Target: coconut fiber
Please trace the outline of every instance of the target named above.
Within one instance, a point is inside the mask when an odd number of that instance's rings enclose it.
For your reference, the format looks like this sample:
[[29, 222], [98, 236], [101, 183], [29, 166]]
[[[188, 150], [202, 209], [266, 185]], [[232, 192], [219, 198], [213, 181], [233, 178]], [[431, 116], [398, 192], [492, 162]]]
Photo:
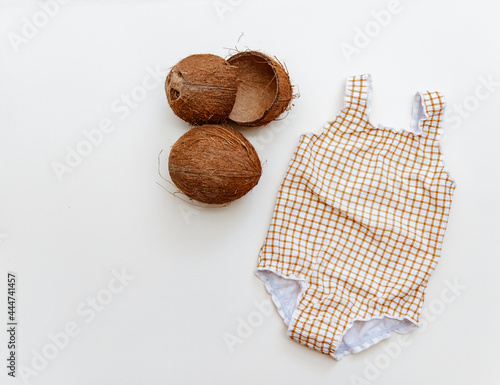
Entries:
[[189, 56], [182, 60], [173, 67], [166, 78], [165, 87], [168, 102], [175, 114], [182, 119], [192, 124], [197, 125], [209, 123], [218, 123], [227, 119], [233, 107], [235, 101], [237, 88], [236, 75], [236, 69], [221, 57], [210, 54], [198, 54]]
[[228, 126], [220, 125], [206, 125], [193, 128], [184, 134], [173, 146], [170, 152], [168, 168], [171, 180], [185, 195], [197, 201], [210, 204], [222, 204], [231, 202], [241, 197], [251, 190], [259, 181], [262, 171], [261, 162], [252, 144], [240, 133]]

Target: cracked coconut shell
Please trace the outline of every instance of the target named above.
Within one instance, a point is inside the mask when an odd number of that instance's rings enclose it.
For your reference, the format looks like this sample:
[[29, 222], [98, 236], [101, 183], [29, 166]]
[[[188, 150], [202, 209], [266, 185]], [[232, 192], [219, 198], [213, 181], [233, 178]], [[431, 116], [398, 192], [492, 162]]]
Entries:
[[293, 98], [293, 91], [289, 76], [283, 65], [278, 61], [260, 52], [254, 51], [244, 51], [236, 54], [227, 59], [230, 64], [236, 68], [236, 76], [238, 84], [235, 103], [228, 118], [235, 123], [242, 126], [262, 126], [276, 119], [285, 111], [289, 108], [290, 103]]
[[165, 87], [166, 94], [169, 105], [177, 116], [189, 123], [196, 125], [221, 122], [227, 119], [232, 110], [236, 97], [237, 86], [236, 77], [236, 69], [221, 57], [210, 54], [196, 54], [184, 58], [173, 67], [166, 78]]
[[223, 204], [231, 202], [245, 195], [258, 183], [262, 172], [261, 162], [252, 144], [240, 133], [228, 126], [218, 125], [205, 125], [193, 128], [180, 137], [171, 149], [168, 162], [168, 166], [170, 177], [175, 186], [188, 197], [200, 202], [210, 204]]

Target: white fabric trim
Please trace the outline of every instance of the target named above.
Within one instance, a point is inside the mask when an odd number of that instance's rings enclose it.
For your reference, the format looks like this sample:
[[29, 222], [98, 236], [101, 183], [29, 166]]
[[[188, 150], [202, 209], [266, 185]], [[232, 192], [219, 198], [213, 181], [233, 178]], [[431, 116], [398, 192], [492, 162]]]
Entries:
[[422, 93], [421, 92], [417, 92], [414, 98], [410, 128], [410, 132], [412, 132], [416, 135], [423, 135], [422, 122], [429, 118], [429, 115], [426, 109]]
[[[357, 353], [370, 347], [381, 341], [390, 337], [392, 332], [404, 334], [409, 332], [418, 326], [418, 322], [408, 317], [395, 317], [387, 315], [381, 315], [363, 319], [355, 319], [351, 320], [341, 337], [341, 341], [334, 354], [330, 354], [334, 359], [339, 360], [348, 354]], [[305, 279], [292, 276], [286, 276], [274, 269], [266, 268], [259, 268], [254, 272], [263, 282], [285, 324], [289, 327], [293, 320], [297, 309], [297, 305], [302, 295], [307, 289], [308, 285]]]
[[[286, 276], [276, 270], [267, 268], [258, 268], [255, 273], [264, 283], [267, 290], [271, 296], [273, 301], [277, 308], [278, 312], [287, 326], [291, 323], [300, 298], [309, 286], [305, 279], [291, 276]], [[277, 277], [274, 277], [270, 274], [273, 274]]]
[[371, 74], [367, 74], [366, 79], [367, 83], [366, 102], [366, 111], [365, 109], [366, 115], [370, 116], [369, 115], [371, 110], [372, 99], [373, 89], [372, 75]]
[[341, 360], [346, 355], [360, 352], [390, 337], [392, 332], [400, 334], [405, 334], [418, 327], [418, 322], [408, 317], [395, 317], [387, 315], [383, 315], [362, 319], [355, 319], [351, 321], [342, 336], [341, 341], [335, 353], [330, 355], [337, 360]]

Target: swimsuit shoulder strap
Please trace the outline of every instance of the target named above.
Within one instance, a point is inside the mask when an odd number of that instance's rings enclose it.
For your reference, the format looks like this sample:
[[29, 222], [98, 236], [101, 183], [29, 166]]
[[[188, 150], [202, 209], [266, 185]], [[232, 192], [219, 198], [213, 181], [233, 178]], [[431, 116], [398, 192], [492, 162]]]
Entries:
[[362, 74], [364, 75], [349, 76], [346, 82], [344, 101], [345, 108], [368, 115], [371, 107], [372, 91], [372, 78], [370, 74]]
[[418, 92], [415, 96], [413, 107], [413, 115], [411, 125], [411, 130], [416, 133], [438, 140], [442, 132], [442, 125], [443, 117], [446, 105], [445, 99], [441, 93], [434, 91], [426, 91], [422, 92]]

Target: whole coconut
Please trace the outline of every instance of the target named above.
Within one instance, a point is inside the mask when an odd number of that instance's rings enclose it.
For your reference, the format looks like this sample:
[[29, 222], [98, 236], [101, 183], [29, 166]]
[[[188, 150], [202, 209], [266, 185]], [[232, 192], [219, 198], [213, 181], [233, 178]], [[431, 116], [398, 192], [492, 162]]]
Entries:
[[211, 204], [222, 204], [231, 202], [241, 197], [251, 190], [259, 181], [262, 171], [261, 162], [252, 144], [241, 134], [229, 126], [217, 125], [203, 125], [192, 129], [184, 134], [173, 146], [170, 152], [168, 166], [171, 180], [185, 195], [200, 202]]
[[235, 103], [229, 117], [230, 120], [239, 125], [244, 126], [262, 126], [278, 118], [283, 112], [289, 108], [290, 103], [294, 96], [292, 87], [289, 76], [284, 66], [278, 61], [258, 51], [244, 51], [236, 54], [227, 59], [230, 64], [236, 68], [236, 76], [238, 83], [238, 88]]
[[224, 121], [230, 114], [235, 101], [237, 88], [235, 68], [222, 58], [211, 54], [197, 54], [186, 57], [173, 67], [166, 78], [165, 89], [169, 104], [176, 115], [187, 122], [196, 125], [211, 123], [218, 123]]

